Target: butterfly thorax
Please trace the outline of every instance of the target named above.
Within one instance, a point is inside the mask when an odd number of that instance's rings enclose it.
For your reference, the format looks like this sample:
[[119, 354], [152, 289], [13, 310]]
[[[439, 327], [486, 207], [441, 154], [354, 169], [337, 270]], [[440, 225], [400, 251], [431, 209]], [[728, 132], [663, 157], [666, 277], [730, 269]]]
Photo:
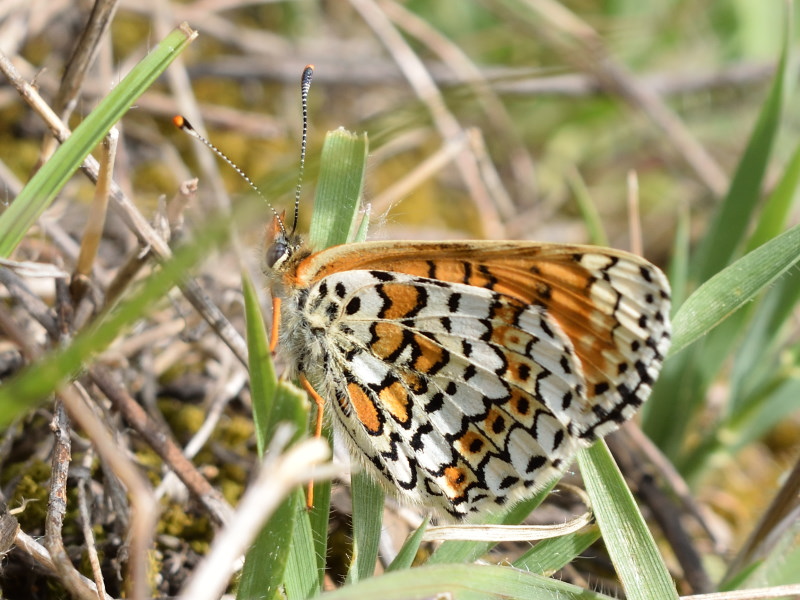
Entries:
[[[273, 302], [280, 302], [280, 315], [275, 315], [280, 321], [278, 345], [282, 354], [288, 361], [289, 374], [299, 372], [306, 374], [306, 365], [321, 363], [326, 352], [322, 324], [315, 322], [314, 315], [308, 315], [304, 307], [308, 291], [298, 284], [297, 273], [300, 265], [311, 253], [301, 236], [286, 231], [282, 217], [275, 216], [267, 229], [265, 237], [264, 272], [269, 284]], [[312, 375], [313, 383], [323, 388], [323, 393], [328, 390], [321, 377]]]

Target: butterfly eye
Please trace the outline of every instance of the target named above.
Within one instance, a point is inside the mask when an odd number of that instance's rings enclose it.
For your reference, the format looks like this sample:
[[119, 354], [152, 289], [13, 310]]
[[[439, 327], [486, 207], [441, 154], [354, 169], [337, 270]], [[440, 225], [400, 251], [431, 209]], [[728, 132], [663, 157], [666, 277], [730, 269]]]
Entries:
[[284, 241], [276, 241], [270, 245], [265, 254], [265, 262], [267, 267], [274, 268], [285, 260], [289, 253], [289, 249], [288, 244]]

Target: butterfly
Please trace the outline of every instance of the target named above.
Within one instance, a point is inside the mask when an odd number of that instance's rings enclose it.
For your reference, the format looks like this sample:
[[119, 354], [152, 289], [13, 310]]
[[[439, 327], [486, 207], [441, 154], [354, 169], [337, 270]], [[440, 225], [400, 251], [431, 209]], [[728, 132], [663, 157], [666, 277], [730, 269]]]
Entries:
[[[360, 242], [311, 252], [275, 210], [266, 234], [265, 270], [273, 295], [273, 323], [270, 350], [280, 349], [319, 408], [320, 418], [324, 408], [354, 456], [389, 490], [446, 518], [463, 519], [532, 495], [568, 468], [576, 451], [615, 430], [634, 413], [649, 396], [670, 344], [670, 288], [666, 277], [656, 266], [633, 254], [608, 248], [516, 241], [416, 242]], [[302, 181], [307, 125], [307, 97], [314, 66], [308, 65], [301, 76], [303, 131], [300, 167]], [[258, 192], [257, 187], [230, 159], [193, 129], [183, 116], [176, 116], [173, 122], [219, 155]], [[294, 222], [296, 226], [300, 192], [297, 184]], [[319, 437], [323, 421], [318, 417], [315, 434]]]
[[445, 518], [462, 519], [529, 497], [567, 469], [576, 451], [613, 431], [633, 415], [650, 394], [670, 344], [670, 289], [666, 277], [656, 266], [633, 254], [608, 248], [515, 241], [422, 242], [368, 242], [340, 245], [313, 254], [276, 214], [266, 232], [266, 272], [273, 295], [273, 348], [277, 345], [321, 409], [325, 405], [337, 430], [355, 456], [388, 490]]

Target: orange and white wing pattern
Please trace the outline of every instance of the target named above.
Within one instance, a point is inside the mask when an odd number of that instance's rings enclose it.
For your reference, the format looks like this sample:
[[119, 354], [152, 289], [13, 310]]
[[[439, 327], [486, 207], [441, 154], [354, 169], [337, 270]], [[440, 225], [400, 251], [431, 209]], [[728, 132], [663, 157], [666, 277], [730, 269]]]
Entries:
[[[278, 261], [271, 275], [276, 293], [282, 297], [280, 348], [329, 405], [336, 427], [351, 449], [391, 490], [442, 515], [461, 518], [532, 495], [566, 468], [577, 449], [618, 428], [647, 399], [670, 344], [669, 285], [662, 272], [643, 259], [621, 251], [584, 246], [488, 241], [484, 242], [372, 242], [339, 246], [314, 254], [299, 252]], [[271, 248], [289, 254], [300, 248], [280, 239]]]

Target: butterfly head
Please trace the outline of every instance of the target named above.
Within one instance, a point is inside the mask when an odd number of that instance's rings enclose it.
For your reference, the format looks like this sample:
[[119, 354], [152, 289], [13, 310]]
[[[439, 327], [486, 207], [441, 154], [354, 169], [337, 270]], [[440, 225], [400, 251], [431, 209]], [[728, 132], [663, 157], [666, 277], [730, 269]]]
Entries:
[[303, 244], [300, 236], [293, 233], [287, 232], [284, 222], [285, 213], [281, 215], [274, 215], [266, 229], [264, 262], [266, 273], [279, 273], [284, 271], [297, 260], [299, 252]]

